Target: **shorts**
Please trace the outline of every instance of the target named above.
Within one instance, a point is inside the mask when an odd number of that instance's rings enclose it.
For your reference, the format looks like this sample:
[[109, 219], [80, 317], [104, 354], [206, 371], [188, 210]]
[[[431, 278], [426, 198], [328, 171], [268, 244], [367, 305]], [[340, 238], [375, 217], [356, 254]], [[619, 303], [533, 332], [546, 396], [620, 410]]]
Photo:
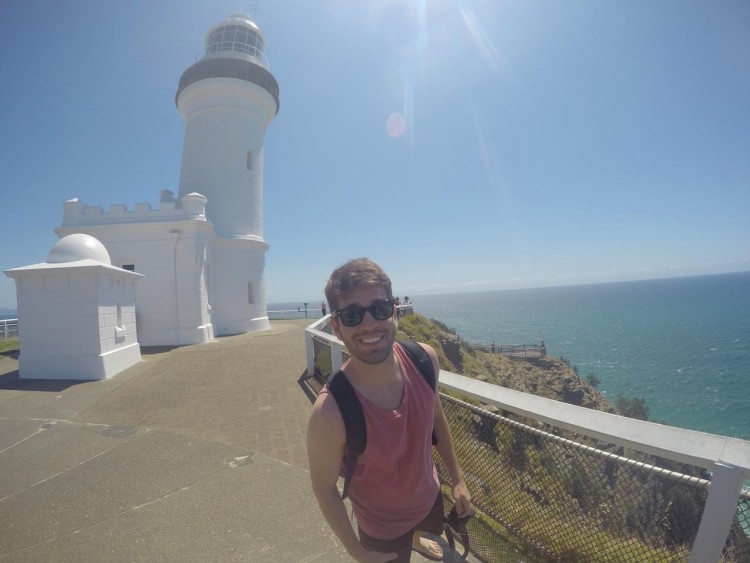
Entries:
[[438, 536], [442, 534], [445, 514], [442, 493], [438, 491], [437, 498], [430, 511], [424, 519], [408, 532], [394, 539], [386, 540], [370, 537], [362, 529], [358, 527], [359, 536], [360, 542], [364, 548], [370, 551], [375, 551], [383, 553], [391, 552], [398, 553], [398, 558], [392, 561], [392, 563], [405, 563], [410, 561], [413, 535], [415, 531], [423, 531]]

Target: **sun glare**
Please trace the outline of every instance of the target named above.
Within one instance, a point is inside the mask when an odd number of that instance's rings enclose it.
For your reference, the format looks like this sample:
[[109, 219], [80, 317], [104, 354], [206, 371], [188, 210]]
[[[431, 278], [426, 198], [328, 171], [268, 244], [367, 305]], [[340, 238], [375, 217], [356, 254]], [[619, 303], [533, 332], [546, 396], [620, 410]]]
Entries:
[[462, 6], [460, 10], [464, 23], [482, 56], [494, 71], [500, 70], [500, 58], [494, 45], [487, 35], [474, 13], [467, 6]]
[[[461, 99], [471, 81], [485, 84], [488, 77], [510, 69], [503, 59], [499, 48], [488, 27], [492, 24], [483, 20], [482, 14], [475, 11], [476, 0], [380, 0], [369, 5], [369, 23], [384, 32], [385, 46], [384, 56], [389, 60], [389, 89], [402, 88], [404, 93], [403, 107], [389, 108], [385, 118], [385, 131], [390, 138], [395, 139], [407, 136], [413, 145], [416, 141], [414, 128], [419, 116], [427, 116], [446, 103], [464, 103]], [[492, 154], [492, 148], [484, 146], [485, 154]], [[497, 8], [484, 5], [492, 13]], [[478, 138], [479, 145], [485, 144], [482, 138]]]

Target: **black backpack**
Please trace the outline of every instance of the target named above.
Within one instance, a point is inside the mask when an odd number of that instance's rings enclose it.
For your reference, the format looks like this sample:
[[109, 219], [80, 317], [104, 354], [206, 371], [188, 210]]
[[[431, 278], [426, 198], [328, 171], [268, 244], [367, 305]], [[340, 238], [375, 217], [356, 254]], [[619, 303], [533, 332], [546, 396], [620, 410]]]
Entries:
[[[330, 380], [327, 385], [329, 391], [334, 398], [344, 420], [346, 436], [346, 441], [344, 457], [342, 463], [342, 474], [344, 481], [342, 499], [347, 498], [349, 485], [355, 469], [357, 457], [365, 450], [367, 442], [367, 434], [364, 414], [359, 400], [353, 388], [343, 372], [339, 370]], [[418, 343], [406, 340], [397, 340], [408, 354], [431, 389], [435, 390], [436, 377], [433, 365], [425, 350]], [[432, 443], [437, 444], [436, 436], [433, 431], [432, 438]]]

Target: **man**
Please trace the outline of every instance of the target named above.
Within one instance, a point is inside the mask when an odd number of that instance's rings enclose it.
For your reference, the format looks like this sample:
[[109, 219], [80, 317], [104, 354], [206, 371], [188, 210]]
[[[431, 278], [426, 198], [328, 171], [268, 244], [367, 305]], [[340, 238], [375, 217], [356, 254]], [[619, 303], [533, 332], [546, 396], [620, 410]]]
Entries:
[[[308, 453], [312, 486], [323, 515], [352, 558], [357, 562], [410, 561], [412, 548], [432, 559], [441, 560], [442, 554], [439, 544], [423, 536], [422, 531], [440, 534], [444, 510], [436, 471], [432, 458], [432, 429], [438, 441], [436, 447], [450, 475], [453, 497], [459, 517], [469, 515], [471, 497], [456, 458], [447, 421], [437, 392], [431, 389], [405, 351], [395, 340], [397, 323], [390, 279], [378, 265], [364, 257], [347, 262], [332, 273], [325, 290], [331, 313], [331, 328], [343, 342], [351, 356], [341, 369], [360, 399], [366, 422], [367, 447], [357, 460], [357, 466], [349, 486], [349, 495], [358, 524], [359, 540], [355, 533], [336, 485], [344, 456], [346, 436], [343, 418], [334, 398], [325, 387], [315, 402], [308, 426]], [[422, 344], [433, 364], [437, 380], [439, 366], [436, 353], [430, 346]]]

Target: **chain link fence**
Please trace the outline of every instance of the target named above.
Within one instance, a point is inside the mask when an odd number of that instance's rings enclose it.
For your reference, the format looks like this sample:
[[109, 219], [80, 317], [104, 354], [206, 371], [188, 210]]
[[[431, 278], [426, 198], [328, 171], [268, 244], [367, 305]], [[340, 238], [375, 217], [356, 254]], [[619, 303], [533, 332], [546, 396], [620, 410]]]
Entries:
[[[455, 448], [478, 512], [470, 527], [471, 552], [487, 562], [526, 561], [603, 561], [640, 563], [646, 561], [680, 562], [688, 560], [705, 505], [711, 478], [703, 469], [624, 451], [606, 444], [595, 444], [583, 436], [564, 436], [534, 421], [491, 412], [441, 393], [445, 412], [451, 426]], [[722, 557], [725, 562], [750, 562], [750, 491], [744, 491]], [[441, 480], [447, 485], [449, 476], [436, 455]]]

